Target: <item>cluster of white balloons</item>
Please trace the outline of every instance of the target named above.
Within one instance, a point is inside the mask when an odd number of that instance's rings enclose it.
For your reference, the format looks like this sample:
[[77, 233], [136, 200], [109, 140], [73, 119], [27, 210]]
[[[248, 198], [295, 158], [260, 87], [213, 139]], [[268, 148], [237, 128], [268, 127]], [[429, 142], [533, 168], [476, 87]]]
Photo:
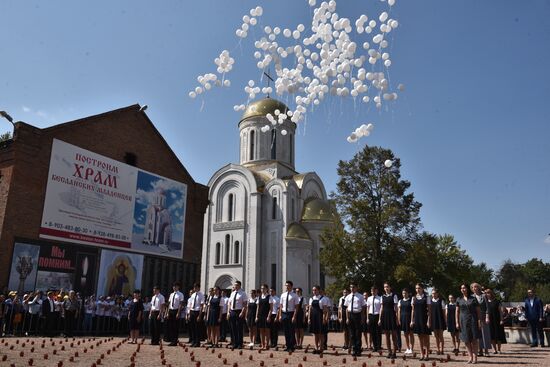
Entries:
[[227, 87], [231, 87], [231, 82], [229, 79], [225, 79], [225, 74], [231, 71], [233, 67], [235, 60], [230, 56], [229, 51], [223, 50], [219, 56], [213, 61], [217, 66], [216, 72], [220, 74], [221, 78], [217, 75], [213, 73], [209, 73], [202, 75], [200, 75], [196, 78], [200, 85], [195, 88], [194, 90], [189, 92], [189, 97], [194, 98], [206, 91], [210, 90], [214, 86], [220, 87], [222, 86]]
[[[287, 95], [287, 102], [293, 109], [267, 119], [276, 126], [282, 117], [297, 123], [303, 120], [308, 111], [320, 105], [330, 96], [358, 99], [367, 104], [373, 102], [377, 109], [381, 109], [384, 103], [389, 103], [398, 99], [398, 92], [404, 91], [404, 86], [400, 83], [396, 91], [391, 88], [388, 70], [392, 64], [390, 53], [386, 50], [389, 46], [388, 34], [399, 27], [399, 22], [390, 16], [391, 8], [395, 4], [395, 0], [380, 0], [389, 6], [372, 20], [367, 14], [361, 14], [355, 21], [337, 14], [337, 0], [324, 1], [317, 5], [317, 0], [307, 0], [309, 5], [314, 8], [310, 26], [299, 24], [294, 29], [265, 26], [261, 37], [254, 42], [254, 57], [257, 61], [257, 66], [261, 71], [274, 70], [274, 86], [261, 88], [251, 79], [244, 88], [247, 98], [246, 104], [234, 105], [234, 111], [246, 110], [246, 105], [260, 93], [269, 94], [274, 92], [279, 96]], [[263, 8], [259, 6], [250, 10], [250, 16], [245, 14], [241, 27], [236, 32], [238, 37], [245, 38], [250, 27], [257, 24], [257, 18], [263, 14]], [[348, 142], [353, 143], [372, 132], [372, 123], [370, 129], [361, 127], [348, 136]], [[355, 41], [354, 28], [356, 33], [367, 40]]]
[[241, 28], [237, 29], [235, 33], [236, 33], [237, 37], [245, 39], [248, 35], [248, 32], [251, 26], [255, 26], [258, 22], [257, 17], [261, 17], [263, 13], [263, 9], [260, 5], [255, 8], [252, 8], [249, 13], [251, 15], [244, 15], [242, 19], [243, 23], [242, 22]]
[[389, 168], [392, 167], [393, 163], [393, 161], [388, 159], [387, 161], [386, 159], [384, 163], [385, 167]]
[[347, 138], [348, 143], [354, 143], [356, 142], [363, 137], [368, 137], [371, 133], [375, 126], [371, 123], [367, 124], [363, 124], [359, 127], [354, 130]]

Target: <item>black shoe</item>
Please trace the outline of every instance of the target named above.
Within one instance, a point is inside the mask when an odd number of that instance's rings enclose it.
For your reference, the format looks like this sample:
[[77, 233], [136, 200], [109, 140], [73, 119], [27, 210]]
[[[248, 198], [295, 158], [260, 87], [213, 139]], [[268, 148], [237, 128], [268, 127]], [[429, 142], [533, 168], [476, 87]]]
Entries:
[[386, 358], [389, 359], [393, 358], [392, 357], [392, 353], [389, 353]]
[[170, 346], [177, 346], [177, 343], [171, 342], [173, 343], [167, 344]]

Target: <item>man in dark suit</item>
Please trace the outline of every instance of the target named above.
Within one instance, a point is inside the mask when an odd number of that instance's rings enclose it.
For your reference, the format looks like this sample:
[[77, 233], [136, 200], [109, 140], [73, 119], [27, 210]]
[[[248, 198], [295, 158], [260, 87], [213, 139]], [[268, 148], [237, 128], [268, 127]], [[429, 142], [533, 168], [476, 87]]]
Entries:
[[47, 297], [42, 303], [42, 307], [43, 327], [43, 335], [48, 337], [54, 336], [55, 322], [55, 311], [54, 294], [51, 290], [47, 292]]
[[531, 347], [536, 347], [540, 343], [540, 347], [544, 347], [544, 335], [542, 327], [542, 323], [544, 319], [543, 303], [535, 294], [533, 290], [529, 289], [527, 293], [528, 296], [525, 301], [525, 311], [526, 317], [531, 327], [532, 339]]

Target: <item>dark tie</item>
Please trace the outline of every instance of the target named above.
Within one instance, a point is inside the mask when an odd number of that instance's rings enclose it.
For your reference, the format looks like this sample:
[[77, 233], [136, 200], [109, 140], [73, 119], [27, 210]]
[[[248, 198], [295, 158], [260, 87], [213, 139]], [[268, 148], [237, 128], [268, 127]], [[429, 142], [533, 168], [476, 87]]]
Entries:
[[194, 296], [193, 304], [192, 308], [194, 312], [196, 304], [197, 293], [195, 293]]
[[285, 312], [289, 312], [288, 306], [290, 293], [288, 291], [287, 294], [285, 308]]
[[352, 294], [351, 305], [351, 313], [353, 313], [354, 305], [354, 300], [355, 296], [356, 295]]
[[237, 291], [235, 291], [232, 302], [232, 310], [235, 310], [236, 309], [236, 305]]

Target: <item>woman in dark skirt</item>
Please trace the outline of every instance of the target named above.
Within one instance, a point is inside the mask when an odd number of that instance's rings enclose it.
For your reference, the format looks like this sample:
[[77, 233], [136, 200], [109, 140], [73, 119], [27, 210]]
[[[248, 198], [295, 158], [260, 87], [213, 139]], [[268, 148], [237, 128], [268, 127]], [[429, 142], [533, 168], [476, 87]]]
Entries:
[[446, 307], [446, 320], [447, 330], [451, 335], [453, 346], [453, 352], [458, 353], [460, 347], [460, 343], [459, 332], [457, 328], [456, 321], [456, 298], [452, 295], [448, 295], [448, 303]]
[[486, 289], [485, 291], [486, 297], [487, 295], [488, 312], [490, 323], [490, 327], [491, 341], [493, 348], [495, 354], [501, 353], [501, 344], [507, 344], [506, 337], [504, 328], [503, 313], [503, 308], [500, 301], [496, 299], [494, 292], [490, 289]]
[[273, 306], [273, 302], [274, 302], [269, 293], [269, 287], [265, 284], [261, 284], [261, 294], [258, 298], [258, 302], [256, 310], [255, 319], [256, 325], [260, 332], [260, 349], [265, 349], [266, 351], [269, 347], [270, 331], [270, 322], [271, 320], [270, 315], [272, 314]]
[[128, 343], [133, 344], [137, 344], [137, 340], [139, 337], [139, 333], [141, 325], [143, 319], [143, 315], [144, 307], [141, 299], [139, 290], [135, 290], [133, 294], [133, 301], [129, 304], [128, 319], [130, 334], [131, 341]]
[[247, 326], [249, 330], [250, 343], [247, 345], [252, 348], [254, 346], [256, 337], [256, 316], [258, 304], [257, 291], [254, 289], [250, 291], [250, 296], [248, 300], [247, 318], [246, 323], [247, 321]]
[[295, 291], [299, 298], [299, 304], [300, 306], [296, 316], [295, 334], [296, 342], [296, 349], [302, 349], [303, 340], [304, 338], [305, 316], [304, 308], [305, 306], [305, 301], [303, 295], [302, 288], [296, 288]]
[[[386, 345], [388, 352], [387, 358], [396, 359], [397, 343], [397, 332], [398, 328], [397, 317], [397, 313], [398, 297], [392, 292], [390, 284], [386, 282], [384, 285], [384, 289], [385, 293], [382, 297], [382, 302], [380, 312], [379, 325], [382, 331], [385, 335]], [[392, 341], [393, 343], [393, 350], [392, 347]]]
[[210, 341], [209, 339], [211, 345], [216, 345], [219, 338], [220, 332], [220, 327], [222, 319], [222, 311], [223, 305], [221, 304], [222, 298], [221, 290], [217, 285], [213, 290], [213, 294], [209, 297], [207, 309], [206, 322], [207, 327], [209, 330], [208, 334], [210, 337]]
[[460, 331], [460, 339], [465, 343], [469, 355], [469, 359], [468, 363], [477, 363], [478, 340], [481, 336], [480, 323], [480, 317], [481, 313], [479, 304], [476, 298], [470, 294], [470, 289], [467, 284], [462, 284], [460, 289], [461, 295], [457, 302], [456, 315], [457, 327]]
[[444, 343], [443, 332], [446, 328], [445, 313], [445, 304], [444, 300], [440, 298], [440, 294], [436, 288], [432, 289], [431, 310], [431, 329], [434, 333], [436, 341], [437, 354], [442, 356], [444, 349]]
[[[373, 350], [373, 341], [371, 337], [370, 336], [369, 326], [367, 322], [368, 318], [368, 314], [364, 321], [362, 321], [362, 331], [365, 342], [366, 349], [371, 350]], [[363, 294], [365, 301], [369, 298], [369, 292], [365, 291]]]
[[308, 319], [309, 331], [315, 335], [315, 347], [314, 354], [318, 354], [322, 353], [324, 342], [324, 332], [328, 324], [328, 303], [326, 297], [320, 295], [320, 287], [315, 285], [312, 289], [313, 296], [309, 300]]
[[411, 322], [412, 310], [412, 301], [410, 297], [410, 292], [406, 288], [402, 290], [402, 299], [398, 303], [398, 318], [400, 329], [403, 333], [405, 337], [406, 349], [404, 354], [412, 354], [414, 347], [414, 334], [410, 326]]
[[424, 286], [418, 283], [415, 287], [416, 293], [413, 299], [412, 306], [411, 329], [412, 327], [414, 333], [418, 335], [421, 351], [421, 361], [428, 360], [429, 344], [429, 337], [431, 334], [430, 328], [431, 324], [431, 302], [430, 297], [428, 297], [424, 290]]

